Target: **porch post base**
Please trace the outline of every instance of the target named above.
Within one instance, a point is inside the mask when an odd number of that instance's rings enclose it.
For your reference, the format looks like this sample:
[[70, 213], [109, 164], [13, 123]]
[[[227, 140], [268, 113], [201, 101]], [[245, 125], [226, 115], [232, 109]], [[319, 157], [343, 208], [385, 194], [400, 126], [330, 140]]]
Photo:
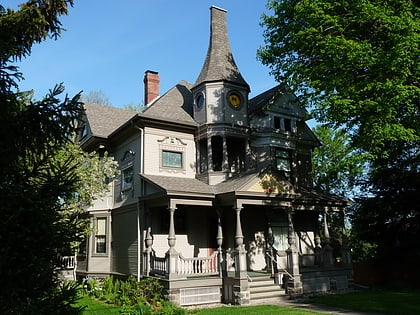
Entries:
[[288, 283], [287, 284], [287, 294], [292, 298], [299, 296], [303, 294], [303, 286], [301, 280], [301, 275], [293, 275], [293, 279], [289, 279]]
[[242, 279], [247, 279], [247, 264], [246, 259], [247, 259], [245, 250], [239, 249], [235, 255], [235, 278]]
[[166, 299], [172, 303], [173, 303], [179, 306], [181, 302], [180, 295], [180, 289], [169, 289], [167, 290]]
[[235, 279], [234, 281], [235, 283], [233, 287], [233, 291], [234, 303], [236, 305], [246, 305], [250, 303], [250, 293], [248, 284], [248, 280], [246, 278], [244, 279]]

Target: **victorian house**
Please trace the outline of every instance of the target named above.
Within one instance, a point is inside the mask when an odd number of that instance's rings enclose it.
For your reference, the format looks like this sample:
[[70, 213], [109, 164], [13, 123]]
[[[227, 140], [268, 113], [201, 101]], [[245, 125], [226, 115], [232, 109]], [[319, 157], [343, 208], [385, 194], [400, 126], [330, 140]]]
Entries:
[[211, 303], [247, 304], [257, 299], [347, 288], [351, 279], [351, 261], [344, 237], [339, 256], [334, 255], [330, 244], [329, 217], [332, 212], [344, 212], [347, 201], [312, 187], [311, 170], [311, 150], [320, 144], [305, 122], [306, 111], [288, 88], [283, 83], [249, 100], [250, 87], [236, 65], [231, 51], [227, 34], [226, 10], [211, 6], [210, 40], [207, 54], [199, 76], [194, 83], [181, 81], [165, 93], [159, 94], [159, 73], [147, 70], [144, 77], [146, 109], [140, 113], [86, 102], [80, 137], [81, 146], [85, 151], [109, 152], [119, 164], [120, 175], [110, 183], [110, 194], [88, 209], [94, 231], [77, 256], [77, 277], [135, 276], [139, 279], [145, 277], [156, 277], [165, 285], [169, 299], [180, 305]]

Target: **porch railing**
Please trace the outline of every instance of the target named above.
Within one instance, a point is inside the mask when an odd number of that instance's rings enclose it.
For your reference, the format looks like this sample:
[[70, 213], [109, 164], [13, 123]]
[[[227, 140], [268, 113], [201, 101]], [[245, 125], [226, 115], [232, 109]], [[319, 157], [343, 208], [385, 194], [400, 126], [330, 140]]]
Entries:
[[[199, 257], [185, 258], [182, 254], [178, 253], [177, 262], [177, 266], [175, 272], [177, 275], [189, 277], [190, 276], [200, 277], [201, 276], [218, 275], [220, 271], [219, 260], [218, 255], [218, 251], [214, 251], [211, 256], [203, 257]], [[150, 274], [155, 274], [166, 275], [169, 273], [168, 268], [168, 256], [164, 257], [157, 257], [154, 252], [150, 252]], [[145, 266], [147, 269], [147, 254], [145, 254]]]
[[76, 256], [61, 256], [59, 257], [60, 265], [61, 269], [65, 269], [70, 270], [75, 268], [76, 266]]
[[184, 258], [180, 253], [178, 260], [178, 267], [177, 274], [181, 275], [192, 276], [200, 276], [215, 275], [219, 274], [218, 251], [215, 251], [211, 256], [205, 257], [200, 257]]
[[157, 257], [154, 252], [152, 252], [150, 258], [150, 269], [151, 273], [155, 274], [159, 274], [164, 275], [167, 273], [167, 261], [166, 257]]

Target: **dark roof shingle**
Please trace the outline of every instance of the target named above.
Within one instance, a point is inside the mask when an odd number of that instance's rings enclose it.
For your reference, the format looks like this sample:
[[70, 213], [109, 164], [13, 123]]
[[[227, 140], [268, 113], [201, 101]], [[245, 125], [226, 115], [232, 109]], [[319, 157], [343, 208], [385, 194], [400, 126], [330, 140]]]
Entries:
[[141, 113], [139, 115], [143, 117], [175, 122], [184, 123], [195, 126], [197, 124], [192, 117], [193, 107], [193, 98], [190, 90], [191, 84], [185, 81], [179, 83], [164, 94], [155, 100]]
[[189, 193], [207, 194], [214, 195], [213, 190], [211, 186], [197, 179], [193, 178], [174, 177], [154, 175], [149, 175], [141, 174], [145, 179], [155, 184], [168, 192]]
[[89, 126], [93, 136], [97, 137], [106, 138], [113, 132], [125, 123], [132, 118], [137, 115], [137, 112], [120, 108], [110, 107], [112, 106], [106, 106], [94, 103], [84, 103], [85, 112]]

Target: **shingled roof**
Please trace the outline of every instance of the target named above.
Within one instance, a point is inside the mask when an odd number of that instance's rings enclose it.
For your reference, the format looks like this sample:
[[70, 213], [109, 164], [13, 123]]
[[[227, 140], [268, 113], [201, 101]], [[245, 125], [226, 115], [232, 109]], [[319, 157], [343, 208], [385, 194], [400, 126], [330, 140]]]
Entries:
[[197, 124], [192, 117], [193, 107], [193, 99], [191, 91], [191, 84], [185, 81], [182, 81], [176, 85], [163, 95], [156, 99], [141, 113], [139, 115], [143, 117], [157, 119], [166, 121], [175, 122], [196, 126]]
[[84, 103], [85, 112], [90, 129], [92, 133], [92, 136], [97, 137], [106, 138], [119, 127], [137, 114], [137, 112], [130, 110], [108, 106], [106, 106], [94, 103]]
[[193, 178], [173, 177], [154, 175], [149, 175], [141, 174], [142, 177], [151, 182], [170, 193], [176, 193], [199, 194], [205, 194], [214, 195], [213, 191], [212, 186], [208, 185], [200, 180]]
[[205, 82], [221, 81], [225, 81], [244, 86], [249, 90], [249, 86], [240, 73], [232, 54], [228, 38], [226, 20], [226, 11], [222, 9], [213, 6], [210, 8], [211, 12], [211, 18], [210, 41], [205, 61], [197, 80], [194, 85], [195, 86], [199, 85]]

